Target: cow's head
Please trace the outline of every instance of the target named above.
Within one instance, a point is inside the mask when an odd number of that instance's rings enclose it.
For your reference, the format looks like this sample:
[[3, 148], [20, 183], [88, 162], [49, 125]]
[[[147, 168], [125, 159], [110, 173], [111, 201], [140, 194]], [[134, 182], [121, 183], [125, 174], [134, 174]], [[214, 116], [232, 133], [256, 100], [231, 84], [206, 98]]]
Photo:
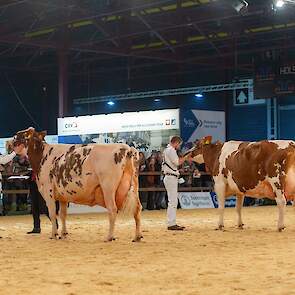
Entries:
[[38, 151], [40, 148], [42, 144], [43, 146], [44, 139], [47, 133], [46, 131], [37, 132], [33, 127], [29, 127], [28, 129], [17, 132], [13, 140], [13, 145], [16, 146], [22, 144], [26, 147], [27, 147], [32, 151]]
[[14, 146], [23, 145], [28, 148], [27, 149], [29, 158], [29, 160], [34, 171], [38, 174], [40, 170], [41, 162], [43, 156], [44, 144], [44, 139], [46, 135], [46, 131], [38, 132], [32, 127], [28, 128], [28, 129], [17, 132], [15, 136], [14, 135], [13, 144]]
[[194, 162], [196, 162], [200, 164], [204, 163], [204, 158], [203, 153], [204, 155], [204, 150], [205, 146], [210, 145], [212, 142], [212, 136], [207, 136], [201, 139], [196, 142], [194, 147], [187, 152], [186, 154], [191, 156]]

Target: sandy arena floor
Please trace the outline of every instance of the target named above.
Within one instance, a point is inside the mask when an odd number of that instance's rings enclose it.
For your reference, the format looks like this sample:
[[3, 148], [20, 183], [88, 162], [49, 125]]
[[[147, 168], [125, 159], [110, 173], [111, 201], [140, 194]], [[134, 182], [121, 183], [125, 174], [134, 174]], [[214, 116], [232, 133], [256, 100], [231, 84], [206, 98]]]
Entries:
[[29, 236], [24, 233], [31, 228], [31, 216], [0, 217], [0, 233], [3, 237], [0, 241], [1, 248], [0, 261], [0, 294], [45, 294], [56, 295], [63, 294], [70, 295], [103, 294], [186, 295], [249, 294], [253, 295], [266, 294], [295, 295], [295, 208], [287, 207], [286, 230], [282, 233], [276, 232], [277, 211], [275, 207], [261, 207], [257, 208], [243, 208], [245, 227], [243, 231], [235, 228], [236, 216], [234, 209], [226, 209], [226, 232], [214, 231], [217, 219], [217, 210], [208, 210], [178, 211], [179, 223], [188, 227], [186, 232], [167, 232], [165, 224], [165, 211], [143, 212], [144, 241], [140, 243], [131, 243], [133, 231], [133, 221], [119, 218], [116, 233], [119, 239], [111, 243], [104, 243], [103, 239], [107, 228], [107, 218], [106, 214], [70, 216], [68, 222], [69, 236], [67, 240], [49, 241], [50, 225], [46, 218], [42, 219], [44, 232], [39, 236]]

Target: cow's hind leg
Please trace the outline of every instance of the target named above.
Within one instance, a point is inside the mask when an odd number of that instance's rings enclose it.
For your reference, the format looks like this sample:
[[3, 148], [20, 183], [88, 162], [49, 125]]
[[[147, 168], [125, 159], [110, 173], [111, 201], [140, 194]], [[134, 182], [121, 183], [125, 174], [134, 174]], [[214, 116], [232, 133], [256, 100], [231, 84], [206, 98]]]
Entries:
[[117, 207], [115, 200], [115, 192], [114, 192], [107, 190], [103, 190], [105, 204], [108, 211], [109, 221], [109, 231], [107, 236], [105, 240], [107, 242], [115, 240], [114, 233], [115, 223], [117, 215], [118, 210]]
[[67, 209], [67, 202], [61, 202], [60, 200], [60, 218], [62, 223], [61, 238], [66, 238], [67, 233], [68, 234], [66, 226]]
[[285, 229], [284, 220], [285, 211], [286, 205], [286, 200], [284, 195], [282, 191], [281, 190], [277, 190], [276, 193], [276, 201], [278, 208], [279, 213], [278, 224], [278, 231], [282, 231]]
[[238, 224], [237, 222], [238, 228], [243, 229], [244, 223], [243, 225], [241, 212], [244, 200], [244, 195], [236, 195], [236, 209], [238, 216]]
[[139, 200], [138, 199], [138, 203], [134, 214], [135, 224], [136, 224], [136, 228], [135, 239], [134, 237], [133, 242], [140, 242], [143, 237], [141, 230], [141, 213], [142, 207]]
[[57, 221], [56, 214], [56, 207], [55, 200], [52, 198], [50, 197], [44, 200], [46, 200], [47, 208], [48, 206], [49, 217], [51, 221], [52, 225], [52, 232], [51, 239], [56, 239], [58, 237], [57, 226], [56, 219]]

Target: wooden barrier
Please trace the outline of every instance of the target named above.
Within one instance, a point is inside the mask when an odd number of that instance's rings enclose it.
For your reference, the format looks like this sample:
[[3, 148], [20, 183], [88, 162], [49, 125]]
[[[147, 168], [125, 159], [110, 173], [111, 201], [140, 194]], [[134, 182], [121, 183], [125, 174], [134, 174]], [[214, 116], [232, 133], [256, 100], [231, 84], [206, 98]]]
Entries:
[[[178, 191], [181, 192], [205, 192], [212, 191], [213, 187], [212, 186], [204, 187], [185, 187], [179, 186]], [[139, 188], [139, 192], [148, 192], [152, 191], [159, 192], [164, 192], [167, 190], [163, 187], [146, 187], [144, 188]]]
[[[180, 184], [178, 191], [183, 192], [195, 192], [212, 191], [213, 185], [204, 187], [194, 186], [196, 187], [191, 187], [181, 186]], [[1, 191], [4, 194], [9, 194], [7, 195], [14, 194], [29, 194], [29, 189], [5, 189]], [[166, 191], [163, 185], [160, 187], [140, 187], [139, 190], [141, 192], [148, 192], [152, 191], [159, 192], [164, 192]], [[159, 171], [154, 171], [156, 172], [142, 172], [138, 175], [140, 176], [159, 176], [163, 174]], [[181, 176], [187, 176], [192, 175], [192, 173], [181, 173]], [[201, 177], [202, 176], [208, 176], [209, 174], [204, 172], [200, 172]], [[13, 181], [14, 180], [10, 181], [13, 182]]]
[[29, 192], [29, 189], [21, 189], [17, 190], [13, 189], [9, 189], [7, 190], [5, 189], [1, 191], [3, 192], [1, 193], [6, 194], [29, 194], [30, 190]]

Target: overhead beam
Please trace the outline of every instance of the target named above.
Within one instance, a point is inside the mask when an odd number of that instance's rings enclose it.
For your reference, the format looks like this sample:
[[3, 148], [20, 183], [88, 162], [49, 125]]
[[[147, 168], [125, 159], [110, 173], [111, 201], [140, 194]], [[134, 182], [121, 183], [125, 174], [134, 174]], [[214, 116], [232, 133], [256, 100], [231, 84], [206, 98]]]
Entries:
[[205, 37], [208, 42], [215, 50], [220, 56], [221, 54], [221, 53], [219, 49], [209, 37], [208, 39], [208, 37], [201, 29], [198, 25], [199, 24], [193, 23], [192, 24], [192, 25], [195, 29], [201, 36]]
[[170, 44], [157, 30], [153, 29], [153, 28], [141, 15], [136, 12], [135, 13], [138, 18], [152, 33], [156, 35], [159, 39], [160, 40], [174, 53], [175, 53], [175, 50]]
[[[53, 26], [42, 27], [37, 30], [40, 30], [61, 27], [65, 27], [74, 23], [93, 20], [98, 19], [102, 19], [102, 18], [122, 13], [123, 14], [133, 10], [135, 11], [159, 5], [173, 2], [173, 0], [159, 0], [155, 1], [139, 5], [131, 6], [133, 5], [128, 5], [122, 6], [116, 10], [106, 10], [102, 12], [100, 10], [99, 14], [96, 10], [96, 13], [79, 17], [74, 17], [62, 22], [51, 25]], [[124, 3], [131, 3], [131, 1], [121, 1]]]
[[[140, 57], [149, 59], [164, 60], [173, 62], [177, 62], [176, 58], [167, 56], [167, 54], [156, 53], [152, 54], [140, 53], [133, 53], [128, 49], [121, 49], [111, 48], [99, 46], [83, 47], [79, 47], [74, 45], [70, 45], [69, 50], [85, 52], [96, 53], [101, 53], [109, 55], [117, 56], [121, 56], [130, 57], [128, 56]], [[53, 49], [58, 49], [59, 47], [57, 43], [45, 41], [30, 40], [20, 39], [19, 36], [13, 36], [8, 37], [0, 37], [0, 43], [11, 44], [15, 45], [16, 44], [20, 44], [28, 46], [35, 47]]]
[[111, 42], [117, 47], [119, 47], [119, 44], [117, 40], [116, 42], [116, 39], [112, 37], [110, 33], [107, 30], [102, 23], [102, 22], [97, 19], [93, 21], [93, 23], [97, 29], [101, 32], [107, 37], [109, 37]]
[[0, 9], [5, 8], [11, 7], [14, 6], [28, 2], [30, 0], [18, 0], [20, 1], [16, 1], [12, 2], [11, 0], [11, 2], [6, 4], [0, 5]]

